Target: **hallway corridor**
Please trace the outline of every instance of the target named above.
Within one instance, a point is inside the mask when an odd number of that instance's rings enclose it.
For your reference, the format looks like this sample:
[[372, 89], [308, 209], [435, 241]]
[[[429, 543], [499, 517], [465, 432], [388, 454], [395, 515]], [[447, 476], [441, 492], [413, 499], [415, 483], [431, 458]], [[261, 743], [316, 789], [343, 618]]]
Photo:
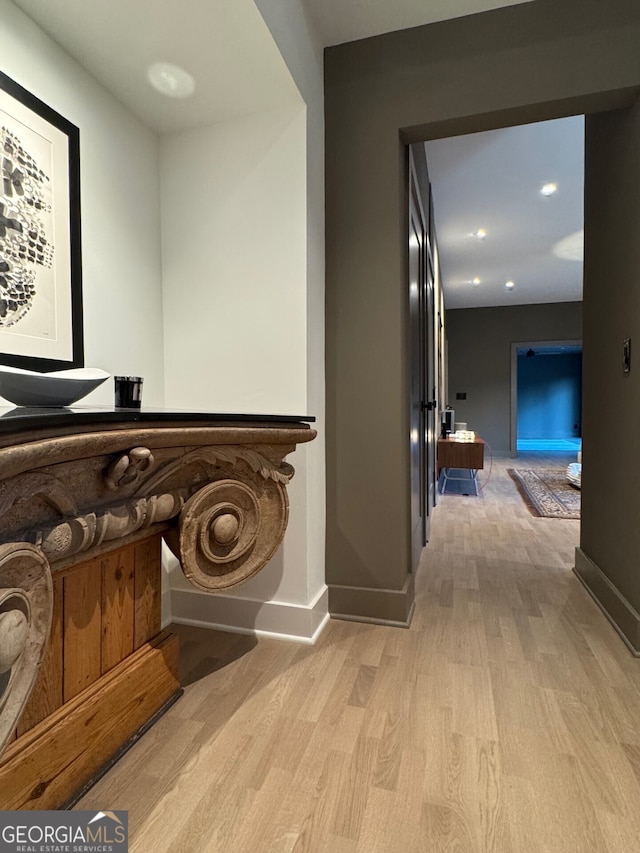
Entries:
[[[480, 497], [441, 496], [417, 579], [416, 611], [410, 630], [332, 621], [314, 647], [181, 627], [186, 694], [80, 803], [79, 808], [127, 808], [135, 853], [191, 853], [196, 850], [230, 853], [435, 853], [442, 851], [473, 853], [634, 853], [640, 834], [640, 661], [631, 655], [571, 571], [580, 522], [532, 518], [506, 472], [515, 460], [494, 460], [492, 478]], [[528, 464], [534, 455], [521, 456], [516, 464]]]

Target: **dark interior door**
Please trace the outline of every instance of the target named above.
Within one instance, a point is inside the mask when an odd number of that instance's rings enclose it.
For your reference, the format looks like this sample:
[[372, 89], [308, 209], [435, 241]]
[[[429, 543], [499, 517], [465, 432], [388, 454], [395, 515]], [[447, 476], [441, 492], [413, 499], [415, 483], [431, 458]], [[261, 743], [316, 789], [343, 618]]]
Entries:
[[[424, 322], [426, 327], [425, 340], [425, 359], [424, 370], [425, 382], [424, 395], [426, 412], [423, 455], [425, 466], [424, 478], [426, 493], [425, 499], [427, 516], [430, 516], [436, 501], [436, 454], [439, 420], [436, 390], [436, 359], [434, 285], [434, 266], [430, 240], [427, 236], [426, 247], [426, 270], [424, 312]], [[425, 543], [428, 536], [428, 530], [425, 528]]]
[[[410, 428], [412, 549], [412, 566], [416, 569], [423, 548], [430, 536], [430, 514], [435, 503], [436, 467], [435, 457], [437, 416], [435, 368], [434, 287], [433, 261], [428, 237], [429, 233], [425, 210], [429, 210], [429, 187], [421, 188], [418, 183], [412, 159], [410, 157], [409, 204], [409, 274], [408, 278], [411, 358], [411, 405]], [[427, 204], [422, 204], [426, 193]]]
[[425, 422], [424, 391], [425, 376], [424, 371], [425, 334], [424, 319], [424, 253], [425, 231], [419, 200], [412, 185], [410, 194], [408, 264], [411, 378], [410, 391], [410, 437], [412, 556], [412, 568], [416, 569], [424, 545], [428, 520], [424, 478], [425, 470], [424, 447]]

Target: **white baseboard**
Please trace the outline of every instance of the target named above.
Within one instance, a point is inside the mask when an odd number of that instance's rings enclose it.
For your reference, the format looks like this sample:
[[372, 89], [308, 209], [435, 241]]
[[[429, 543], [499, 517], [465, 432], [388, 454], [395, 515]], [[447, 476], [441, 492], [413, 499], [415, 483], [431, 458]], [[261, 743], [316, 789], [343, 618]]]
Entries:
[[328, 605], [328, 589], [325, 585], [309, 605], [299, 605], [275, 601], [266, 602], [218, 594], [213, 595], [189, 590], [177, 589], [171, 590], [171, 622], [255, 636], [261, 636], [314, 645], [329, 620]]

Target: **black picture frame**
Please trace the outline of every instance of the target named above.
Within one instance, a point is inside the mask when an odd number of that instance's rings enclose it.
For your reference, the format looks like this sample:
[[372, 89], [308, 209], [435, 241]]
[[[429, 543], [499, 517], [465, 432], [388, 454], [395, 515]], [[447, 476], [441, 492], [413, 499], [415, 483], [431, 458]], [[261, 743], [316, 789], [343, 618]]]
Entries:
[[82, 367], [84, 363], [80, 189], [79, 128], [4, 73], [0, 71], [0, 364], [42, 372]]

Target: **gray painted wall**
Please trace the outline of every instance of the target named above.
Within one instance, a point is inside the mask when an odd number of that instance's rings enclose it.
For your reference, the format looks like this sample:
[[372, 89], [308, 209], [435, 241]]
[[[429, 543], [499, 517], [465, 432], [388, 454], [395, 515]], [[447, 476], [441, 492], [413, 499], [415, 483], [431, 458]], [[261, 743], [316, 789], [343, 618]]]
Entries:
[[407, 614], [411, 605], [410, 544], [406, 250], [406, 179], [403, 143], [631, 104], [640, 86], [640, 4], [635, 0], [538, 0], [530, 3], [330, 48], [325, 53], [327, 309], [327, 574], [331, 606], [340, 595], [340, 613], [362, 613], [357, 604], [367, 598], [370, 618], [386, 618], [385, 601], [403, 599]]
[[[582, 302], [558, 303], [452, 310], [446, 312], [449, 365], [449, 404], [454, 407], [456, 421], [466, 421], [469, 427], [487, 440], [495, 454], [508, 455], [510, 450], [511, 418], [511, 346], [512, 342], [582, 340]], [[456, 392], [467, 392], [467, 399], [463, 401], [455, 400]]]
[[[637, 473], [640, 469], [640, 244], [638, 237], [640, 218], [640, 103], [632, 110], [588, 118], [585, 156], [588, 167], [585, 189], [585, 229], [586, 237], [584, 311], [583, 384], [583, 501], [581, 535], [581, 548], [636, 610], [640, 611], [640, 494]], [[633, 344], [631, 373], [625, 374], [622, 369], [622, 342], [630, 336]]]

